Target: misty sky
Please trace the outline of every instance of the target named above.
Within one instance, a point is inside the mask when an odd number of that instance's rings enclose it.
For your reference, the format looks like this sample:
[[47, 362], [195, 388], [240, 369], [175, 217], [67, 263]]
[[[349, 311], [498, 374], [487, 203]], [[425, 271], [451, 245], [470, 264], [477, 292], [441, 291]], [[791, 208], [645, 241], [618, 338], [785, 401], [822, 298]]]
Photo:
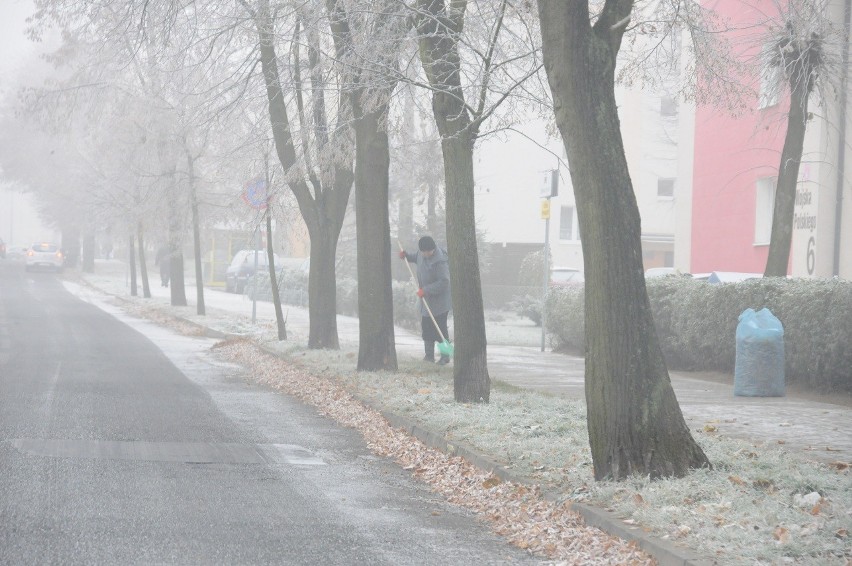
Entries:
[[33, 10], [31, 0], [3, 0], [0, 4], [0, 54], [0, 75], [2, 79], [0, 83], [5, 91], [23, 69], [27, 55], [33, 52], [34, 46], [24, 35], [25, 19]]

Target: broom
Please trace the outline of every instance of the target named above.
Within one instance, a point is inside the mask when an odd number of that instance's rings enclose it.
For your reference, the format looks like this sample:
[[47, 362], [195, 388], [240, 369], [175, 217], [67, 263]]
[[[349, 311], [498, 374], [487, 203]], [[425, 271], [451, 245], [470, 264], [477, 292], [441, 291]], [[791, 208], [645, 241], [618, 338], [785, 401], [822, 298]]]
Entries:
[[[450, 357], [453, 357], [454, 353], [454, 349], [452, 345], [443, 334], [424, 296], [421, 299], [442, 341], [438, 345], [439, 352], [443, 355]], [[413, 271], [407, 258], [403, 258], [405, 263], [411, 276], [412, 280], [419, 289], [420, 287]], [[400, 241], [398, 240], [400, 251], [405, 252], [404, 248]]]

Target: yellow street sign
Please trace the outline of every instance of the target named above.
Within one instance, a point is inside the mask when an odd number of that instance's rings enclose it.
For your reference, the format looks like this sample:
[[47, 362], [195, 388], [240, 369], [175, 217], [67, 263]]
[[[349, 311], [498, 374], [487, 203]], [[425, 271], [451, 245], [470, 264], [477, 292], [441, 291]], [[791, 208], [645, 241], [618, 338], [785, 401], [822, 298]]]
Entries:
[[543, 199], [541, 202], [541, 219], [550, 219], [550, 209], [551, 211], [550, 203], [550, 199]]

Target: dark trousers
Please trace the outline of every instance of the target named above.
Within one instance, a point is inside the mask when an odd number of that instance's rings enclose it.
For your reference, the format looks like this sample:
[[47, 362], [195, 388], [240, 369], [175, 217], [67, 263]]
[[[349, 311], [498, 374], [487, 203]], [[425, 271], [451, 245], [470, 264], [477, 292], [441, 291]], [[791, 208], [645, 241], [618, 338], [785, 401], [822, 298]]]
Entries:
[[[427, 315], [421, 319], [422, 337], [424, 341], [424, 348], [427, 359], [434, 359], [434, 348], [436, 342], [441, 342], [442, 340], [431, 318]], [[447, 327], [447, 321], [448, 313], [435, 314], [435, 321], [446, 339], [449, 340], [449, 333]]]

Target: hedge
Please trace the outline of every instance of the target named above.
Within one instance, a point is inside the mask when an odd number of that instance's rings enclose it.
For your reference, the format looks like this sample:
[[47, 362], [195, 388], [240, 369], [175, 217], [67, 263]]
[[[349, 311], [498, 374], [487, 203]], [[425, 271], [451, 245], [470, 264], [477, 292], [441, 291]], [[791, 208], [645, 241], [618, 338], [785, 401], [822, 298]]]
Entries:
[[[787, 383], [818, 391], [852, 393], [852, 282], [836, 279], [793, 279], [775, 278], [750, 280], [738, 283], [714, 284], [685, 277], [672, 276], [647, 280], [647, 287], [658, 336], [669, 368], [679, 370], [704, 370], [734, 373], [736, 347], [735, 333], [739, 315], [747, 308], [768, 308], [781, 320], [785, 330], [785, 370]], [[583, 289], [555, 287], [548, 295], [545, 302], [547, 330], [552, 334], [555, 348], [583, 352]]]
[[[419, 332], [421, 318], [419, 308], [419, 300], [410, 281], [392, 281], [392, 287], [394, 306], [394, 321], [396, 325]], [[308, 274], [297, 270], [283, 269], [278, 272], [277, 279], [281, 303], [307, 307], [308, 287]], [[358, 289], [356, 280], [348, 277], [338, 277], [336, 283], [337, 314], [353, 316], [358, 316]], [[257, 275], [257, 300], [271, 301], [271, 292], [268, 272], [264, 271]], [[251, 299], [254, 295], [255, 278], [251, 278], [246, 287], [246, 295]]]

